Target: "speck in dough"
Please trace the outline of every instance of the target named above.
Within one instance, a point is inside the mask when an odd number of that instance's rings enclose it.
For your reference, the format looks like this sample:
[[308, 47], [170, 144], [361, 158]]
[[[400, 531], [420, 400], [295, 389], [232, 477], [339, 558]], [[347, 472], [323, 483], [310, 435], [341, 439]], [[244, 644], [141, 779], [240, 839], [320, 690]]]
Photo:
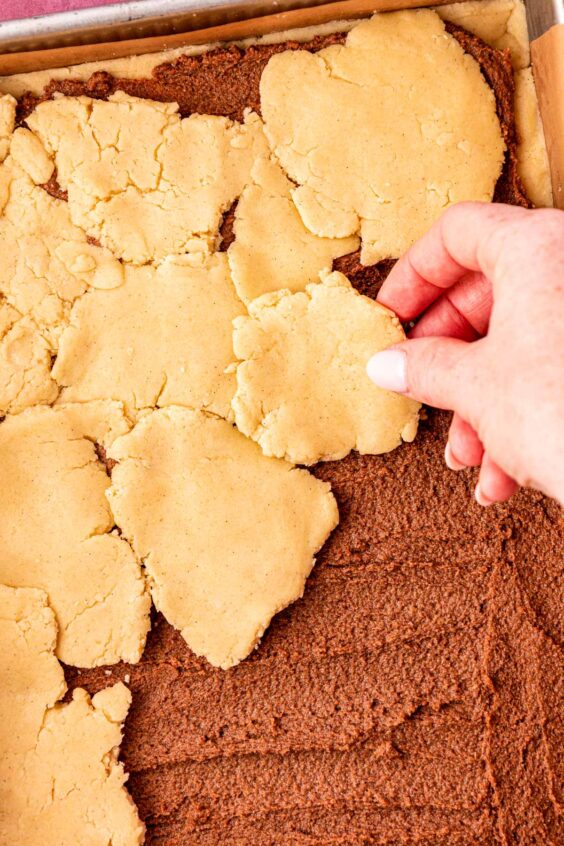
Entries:
[[279, 292], [261, 297], [249, 305], [249, 316], [237, 318], [234, 324], [234, 351], [240, 362], [237, 367], [237, 389], [233, 402], [236, 424], [241, 431], [259, 443], [265, 455], [283, 457], [296, 464], [313, 464], [321, 460], [339, 460], [354, 449], [362, 453], [377, 454], [392, 450], [403, 441], [413, 441], [417, 429], [419, 405], [411, 400], [376, 387], [367, 377], [365, 367], [371, 355], [406, 338], [398, 318], [377, 302], [359, 294], [342, 274], [335, 272], [324, 276], [322, 283], [308, 285], [304, 293]]
[[144, 838], [144, 828], [125, 786], [126, 776], [117, 756], [122, 736], [121, 726], [131, 703], [130, 691], [121, 683], [102, 690], [91, 699], [84, 689], [76, 689], [70, 702], [63, 704], [58, 701], [66, 692], [63, 670], [54, 654], [57, 635], [56, 621], [43, 590], [0, 586], [0, 795], [0, 843], [21, 846], [61, 846], [68, 844], [83, 844], [87, 846], [140, 846]]
[[464, 200], [491, 200], [504, 160], [504, 146], [493, 94], [474, 59], [465, 53], [434, 11], [423, 10], [378, 14], [352, 29], [344, 46], [334, 45], [315, 53], [298, 50], [273, 55], [263, 73], [260, 86], [262, 115], [269, 144], [290, 178], [298, 184], [292, 195], [307, 229], [320, 236], [340, 237], [361, 233], [363, 265], [402, 254], [450, 204]]
[[131, 432], [114, 442], [110, 455], [120, 463], [114, 468], [108, 496], [116, 519], [138, 555], [143, 559], [150, 582], [154, 604], [179, 631], [195, 654], [205, 656], [211, 664], [227, 669], [245, 658], [259, 642], [273, 615], [301, 596], [317, 552], [339, 520], [336, 503], [328, 485], [288, 463], [263, 456], [259, 448], [227, 422], [201, 412], [172, 406], [145, 415]]

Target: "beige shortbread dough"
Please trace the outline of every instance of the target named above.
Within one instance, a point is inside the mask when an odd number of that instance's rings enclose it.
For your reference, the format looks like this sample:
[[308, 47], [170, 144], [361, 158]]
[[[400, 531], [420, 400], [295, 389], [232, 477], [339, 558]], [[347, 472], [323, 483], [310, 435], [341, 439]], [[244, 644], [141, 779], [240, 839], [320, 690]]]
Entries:
[[175, 404], [203, 408], [225, 417], [229, 414], [231, 401], [235, 388], [235, 375], [224, 371], [233, 360], [232, 339], [232, 320], [246, 311], [234, 290], [225, 253], [219, 253], [209, 257], [198, 255], [168, 258], [158, 267], [127, 267], [125, 285], [112, 291], [90, 291], [77, 302], [71, 314], [70, 325], [61, 338], [59, 354], [52, 375], [64, 389], [62, 397], [66, 402], [106, 398], [122, 400], [131, 414], [142, 408]]
[[39, 406], [6, 418], [0, 425], [0, 465], [2, 472], [0, 495], [0, 581], [13, 587], [39, 587], [46, 591], [60, 627], [56, 655], [66, 663], [84, 667], [126, 661], [134, 662], [140, 659], [149, 625], [150, 599], [140, 567], [129, 545], [112, 530], [114, 522], [105, 494], [110, 481], [95, 452], [95, 442], [108, 448], [116, 436], [124, 433], [130, 428], [118, 404], [99, 402], [50, 408]]
[[9, 151], [11, 141], [11, 137], [14, 129], [17, 102], [15, 98], [8, 94], [0, 96], [0, 163], [5, 159]]
[[0, 296], [0, 416], [9, 413], [16, 413], [31, 405], [54, 402], [58, 394], [58, 387], [51, 377], [51, 352], [48, 344], [29, 317], [23, 317]]
[[486, 43], [498, 50], [510, 49], [513, 66], [516, 70], [527, 67], [530, 63], [530, 54], [525, 5], [521, 0], [465, 0], [465, 1], [437, 7], [436, 10], [442, 19], [459, 25], [483, 39]]
[[[450, 204], [462, 200], [490, 200], [503, 163], [504, 147], [493, 95], [475, 62], [447, 32], [436, 12], [423, 10], [376, 15], [350, 31], [345, 46], [335, 45], [314, 54], [303, 51], [286, 51], [271, 58], [261, 77], [261, 105], [268, 141], [289, 176], [300, 185], [292, 195], [307, 228], [319, 236], [341, 237], [361, 231], [363, 264], [402, 254]], [[468, 117], [468, 101], [473, 104], [471, 121]]]
[[[71, 305], [88, 287], [115, 287], [123, 282], [123, 269], [121, 264], [109, 251], [89, 243], [83, 231], [72, 224], [67, 203], [54, 198], [35, 183], [10, 154], [0, 169], [0, 292], [22, 316], [30, 316], [49, 344], [52, 351], [56, 351], [58, 338], [67, 321]], [[25, 151], [19, 150], [22, 159]]]
[[42, 590], [0, 586], [0, 767], [0, 843], [15, 846], [63, 846], [74, 844], [85, 846], [139, 846], [144, 840], [144, 827], [125, 787], [126, 777], [118, 756], [122, 727], [132, 699], [129, 690], [121, 683], [101, 691], [91, 699], [83, 689], [75, 689], [71, 702], [59, 703], [66, 690], [63, 670], [54, 654], [57, 633], [55, 617]]
[[359, 243], [356, 236], [341, 239], [321, 238], [311, 233], [304, 225], [291, 197], [292, 184], [276, 161], [265, 157], [257, 160], [252, 170], [251, 181], [244, 189], [237, 205], [234, 223], [235, 240], [228, 250], [229, 261], [234, 281], [240, 296], [246, 302], [266, 293], [284, 288], [294, 291], [303, 290], [308, 283], [317, 281], [319, 272], [324, 269], [331, 269], [333, 259], [356, 250]]
[[130, 262], [141, 263], [196, 249], [201, 241], [213, 248], [217, 243], [222, 215], [238, 197], [248, 179], [253, 161], [266, 146], [260, 119], [250, 112], [242, 125], [223, 117], [194, 114], [181, 120], [176, 103], [161, 103], [129, 97], [119, 91], [106, 102], [83, 97], [73, 98], [62, 97], [39, 104], [26, 123], [39, 137], [56, 162], [59, 183], [67, 192], [72, 220], [116, 255]]
[[532, 69], [526, 68], [515, 73], [515, 116], [519, 139], [518, 156], [518, 165], [519, 173], [529, 197], [537, 207], [550, 207], [553, 203], [551, 177], [542, 124], [539, 112]]
[[114, 469], [108, 497], [118, 524], [144, 562], [156, 606], [180, 632], [192, 650], [215, 665], [227, 669], [245, 658], [258, 643], [273, 615], [301, 596], [317, 552], [338, 522], [337, 506], [328, 484], [283, 461], [264, 457], [259, 448], [227, 422], [199, 411], [173, 407], [148, 413], [130, 433], [116, 440], [109, 454], [120, 462]]
[[354, 449], [362, 453], [378, 454], [392, 450], [403, 441], [413, 441], [417, 429], [419, 405], [411, 400], [376, 387], [366, 376], [366, 363], [372, 354], [404, 339], [405, 335], [397, 317], [382, 305], [358, 293], [341, 273], [335, 272], [323, 277], [322, 283], [308, 285], [305, 293], [276, 292], [254, 301], [249, 307], [250, 316], [238, 318], [234, 325], [234, 351], [240, 362], [237, 368], [237, 389], [233, 403], [236, 424], [243, 433], [257, 441], [266, 455], [283, 457], [297, 464], [313, 464], [321, 460], [339, 460]]

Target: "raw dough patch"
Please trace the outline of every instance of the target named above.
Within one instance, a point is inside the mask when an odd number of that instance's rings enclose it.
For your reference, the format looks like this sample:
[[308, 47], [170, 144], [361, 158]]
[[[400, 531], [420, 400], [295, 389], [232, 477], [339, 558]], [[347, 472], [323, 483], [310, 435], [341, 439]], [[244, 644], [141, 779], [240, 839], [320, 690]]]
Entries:
[[518, 156], [519, 173], [528, 196], [537, 207], [549, 207], [553, 205], [553, 199], [549, 161], [544, 136], [544, 132], [538, 106], [532, 70], [527, 68], [515, 73], [515, 117], [519, 139]]
[[211, 257], [193, 256], [169, 258], [156, 270], [152, 267], [127, 267], [125, 285], [112, 291], [91, 291], [81, 298], [72, 311], [70, 325], [62, 337], [53, 375], [60, 385], [67, 386], [63, 392], [64, 401], [79, 401], [104, 398], [122, 400], [130, 412], [143, 408], [175, 404], [206, 408], [221, 416], [228, 416], [235, 387], [235, 375], [224, 371], [233, 360], [232, 337], [232, 320], [246, 311], [237, 296], [230, 276], [226, 255], [221, 253]]
[[6, 158], [10, 147], [11, 138], [14, 128], [17, 102], [15, 98], [8, 94], [0, 96], [0, 163]]
[[126, 661], [134, 662], [140, 659], [149, 625], [150, 600], [139, 565], [127, 543], [111, 532], [114, 522], [105, 494], [110, 481], [96, 455], [94, 441], [109, 447], [114, 438], [129, 428], [118, 404], [101, 402], [74, 406], [37, 407], [7, 418], [0, 425], [0, 464], [3, 484], [0, 488], [0, 581], [14, 587], [39, 587], [46, 590], [59, 626], [57, 656], [66, 663], [84, 667]]
[[58, 387], [51, 377], [51, 354], [49, 346], [29, 317], [23, 317], [0, 296], [0, 416], [9, 413], [16, 413], [31, 405], [54, 402], [58, 394]]
[[250, 184], [245, 187], [237, 205], [234, 226], [235, 240], [228, 250], [229, 261], [237, 291], [243, 300], [247, 302], [263, 294], [280, 289], [303, 290], [308, 283], [318, 280], [319, 271], [332, 268], [333, 259], [358, 249], [358, 238], [352, 237], [341, 239], [319, 238], [306, 228], [292, 200], [291, 193], [293, 186], [277, 163], [271, 159], [261, 158], [255, 163]]
[[223, 117], [195, 114], [181, 120], [175, 103], [161, 103], [133, 98], [118, 92], [106, 102], [87, 98], [60, 98], [40, 104], [26, 121], [55, 157], [59, 183], [67, 191], [72, 220], [123, 260], [142, 263], [197, 249], [199, 239], [211, 247], [216, 245], [222, 215], [240, 194], [248, 179], [253, 161], [266, 147], [261, 120], [251, 112], [242, 126]]
[[35, 184], [42, 184], [48, 182], [54, 172], [54, 163], [47, 153], [38, 137], [26, 128], [18, 127], [13, 134], [10, 146], [10, 152], [13, 159], [28, 175]]
[[354, 290], [345, 276], [336, 272], [323, 277], [323, 283], [308, 285], [305, 293], [278, 292], [258, 299], [249, 306], [250, 316], [238, 318], [234, 325], [234, 350], [241, 362], [237, 368], [237, 389], [233, 403], [236, 424], [243, 433], [257, 441], [266, 455], [283, 457], [297, 464], [313, 464], [321, 460], [341, 459], [354, 449], [364, 454], [378, 454], [392, 450], [403, 441], [412, 441], [416, 434], [419, 405], [404, 397], [380, 389], [371, 383], [365, 371], [366, 363], [372, 354], [406, 338], [402, 327], [392, 312]]
[[89, 287], [115, 287], [123, 282], [123, 267], [109, 251], [88, 243], [83, 231], [71, 223], [67, 203], [52, 197], [34, 183], [26, 173], [9, 156], [0, 168], [0, 271], [0, 292], [21, 315], [31, 317], [53, 352], [57, 349], [58, 338], [67, 322], [71, 304]]
[[263, 456], [259, 448], [228, 423], [201, 412], [174, 407], [147, 414], [130, 433], [116, 440], [110, 456], [120, 462], [113, 470], [109, 499], [117, 521], [146, 566], [155, 605], [181, 633], [194, 653], [205, 656], [213, 665], [228, 668], [245, 658], [258, 643], [273, 615], [301, 596], [316, 554], [338, 521], [337, 507], [328, 485], [290, 464]]
[[101, 691], [91, 700], [85, 690], [75, 689], [71, 703], [57, 703], [66, 691], [63, 671], [54, 654], [57, 633], [54, 614], [47, 604], [47, 594], [37, 589], [15, 589], [0, 585], [0, 768], [0, 843], [16, 846], [58, 846], [81, 843], [85, 846], [136, 846], [143, 842], [144, 829], [125, 786], [126, 776], [117, 755], [122, 736], [121, 723], [125, 720], [132, 695], [122, 683]]
[[435, 12], [422, 10], [377, 15], [350, 31], [345, 46], [334, 45], [315, 54], [304, 51], [286, 51], [271, 58], [261, 78], [261, 105], [268, 141], [289, 176], [300, 185], [292, 194], [305, 225], [318, 236], [341, 237], [361, 231], [363, 264], [402, 254], [450, 204], [463, 200], [490, 200], [503, 163], [504, 147], [493, 94], [481, 74], [479, 66], [444, 29], [444, 24]]
[[465, 0], [465, 1], [435, 8], [442, 19], [459, 25], [481, 38], [488, 44], [498, 50], [510, 49], [513, 66], [516, 70], [527, 67], [530, 63], [530, 55], [525, 6], [521, 0]]

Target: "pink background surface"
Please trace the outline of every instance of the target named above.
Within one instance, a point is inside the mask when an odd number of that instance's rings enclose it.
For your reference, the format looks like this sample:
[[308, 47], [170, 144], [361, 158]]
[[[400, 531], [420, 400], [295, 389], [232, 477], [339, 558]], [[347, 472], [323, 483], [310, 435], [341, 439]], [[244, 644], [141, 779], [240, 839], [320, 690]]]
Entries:
[[71, 10], [99, 5], [107, 5], [118, 0], [0, 0], [0, 20], [7, 20], [51, 13], [61, 11]]

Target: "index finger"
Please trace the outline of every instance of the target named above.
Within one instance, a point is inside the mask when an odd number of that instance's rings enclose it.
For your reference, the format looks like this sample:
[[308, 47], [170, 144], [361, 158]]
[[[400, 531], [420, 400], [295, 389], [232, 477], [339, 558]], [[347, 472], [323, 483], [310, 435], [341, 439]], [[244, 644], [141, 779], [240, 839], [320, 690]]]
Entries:
[[527, 213], [523, 209], [502, 204], [480, 203], [459, 203], [449, 208], [420, 240], [416, 242], [396, 264], [382, 286], [377, 298], [379, 302], [391, 309], [403, 320], [409, 320], [418, 316], [447, 289], [451, 287], [470, 271], [480, 271], [490, 278], [503, 244], [503, 238], [498, 237], [501, 226]]

